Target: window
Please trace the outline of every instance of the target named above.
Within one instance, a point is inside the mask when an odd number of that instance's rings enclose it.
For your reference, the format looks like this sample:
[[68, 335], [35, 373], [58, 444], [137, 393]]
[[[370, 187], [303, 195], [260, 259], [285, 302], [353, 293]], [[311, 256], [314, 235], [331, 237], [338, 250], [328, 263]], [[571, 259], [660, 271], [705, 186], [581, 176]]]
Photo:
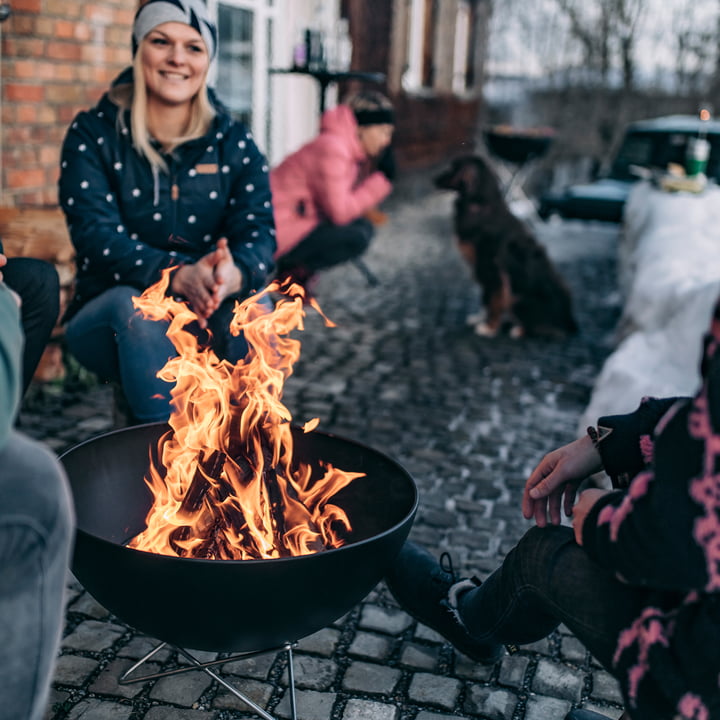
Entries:
[[407, 46], [408, 50], [406, 67], [402, 82], [404, 89], [408, 91], [416, 90], [422, 87], [423, 71], [425, 63], [425, 52], [424, 43], [426, 36], [426, 7], [429, 0], [409, 0], [407, 10], [409, 16]]
[[405, 7], [406, 46], [407, 50], [402, 86], [408, 92], [444, 91], [462, 94], [473, 87], [475, 68], [475, 36], [477, 31], [476, 0], [406, 0]]
[[472, 57], [471, 52], [473, 48], [472, 37], [472, 10], [468, 1], [460, 1], [456, 17], [452, 81], [452, 91], [459, 94], [467, 91], [469, 84], [469, 71], [472, 66]]
[[250, 126], [252, 125], [253, 91], [253, 11], [221, 4], [218, 7], [218, 53], [217, 58], [218, 68], [216, 84], [216, 91], [233, 115]]
[[218, 52], [212, 82], [219, 98], [228, 108], [234, 117], [244, 122], [250, 127], [259, 146], [267, 153], [271, 131], [271, 123], [268, 73], [274, 47], [275, 16], [277, 3], [272, 0], [220, 0], [214, 4], [218, 28]]

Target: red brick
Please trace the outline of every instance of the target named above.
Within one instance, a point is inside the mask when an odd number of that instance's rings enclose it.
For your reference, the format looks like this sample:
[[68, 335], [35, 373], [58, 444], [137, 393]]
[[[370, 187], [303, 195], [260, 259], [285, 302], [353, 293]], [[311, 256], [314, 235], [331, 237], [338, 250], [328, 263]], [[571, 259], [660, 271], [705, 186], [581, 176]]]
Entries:
[[58, 164], [60, 151], [57, 147], [51, 146], [40, 147], [39, 156], [39, 161], [45, 165], [54, 166]]
[[49, 16], [68, 18], [80, 18], [83, 14], [83, 3], [77, 1], [65, 0], [44, 0], [45, 8], [45, 14]]
[[4, 128], [4, 139], [5, 143], [9, 148], [20, 144], [29, 142], [31, 138], [31, 130], [29, 127], [21, 126], [10, 126]]
[[41, 104], [38, 109], [38, 122], [46, 125], [55, 124], [58, 122], [58, 113], [56, 108], [47, 104]]
[[[42, 190], [35, 190], [33, 191], [24, 191], [26, 192], [16, 191], [14, 195], [15, 200], [14, 205], [21, 206], [41, 206], [47, 204], [46, 199], [46, 191]], [[55, 200], [50, 202], [50, 204], [57, 201], [57, 197]]]
[[8, 36], [4, 36], [3, 43], [3, 57], [44, 57], [46, 49], [46, 42], [39, 38], [29, 38], [19, 37], [15, 38]]
[[[48, 81], [56, 79], [56, 64], [38, 59], [19, 59], [14, 64], [14, 77], [18, 80], [24, 80], [31, 79]], [[5, 74], [6, 78], [10, 78], [12, 72], [9, 68]]]
[[83, 49], [81, 45], [73, 42], [53, 42], [51, 41], [47, 43], [47, 57], [60, 60], [81, 61], [83, 54]]
[[6, 187], [19, 189], [24, 188], [38, 188], [44, 186], [46, 181], [45, 171], [41, 168], [31, 169], [22, 169], [6, 168]]
[[44, 37], [52, 38], [56, 37], [55, 22], [52, 18], [44, 17], [39, 17], [36, 21], [36, 29], [35, 34]]
[[15, 123], [16, 119], [16, 109], [15, 104], [11, 105], [7, 103], [2, 103], [2, 105], [0, 113], [0, 117], [3, 125], [10, 125]]
[[77, 103], [83, 99], [85, 90], [83, 86], [75, 84], [60, 84], [49, 85], [46, 89], [46, 96], [48, 102], [57, 104], [62, 103]]
[[45, 97], [45, 87], [37, 85], [28, 85], [13, 83], [6, 83], [4, 90], [4, 100], [11, 102], [19, 101], [38, 102], [43, 101]]
[[13, 14], [24, 12], [39, 14], [42, 10], [41, 6], [42, 4], [41, 0], [13, 0], [12, 4]]
[[76, 28], [79, 24], [66, 20], [57, 20], [53, 21], [55, 37], [62, 39], [71, 39], [76, 37]]
[[25, 124], [29, 124], [37, 122], [38, 110], [38, 104], [20, 104], [17, 108], [17, 121]]
[[10, 21], [12, 24], [8, 31], [9, 34], [20, 35], [34, 35], [36, 32], [37, 15], [22, 15], [12, 14]]

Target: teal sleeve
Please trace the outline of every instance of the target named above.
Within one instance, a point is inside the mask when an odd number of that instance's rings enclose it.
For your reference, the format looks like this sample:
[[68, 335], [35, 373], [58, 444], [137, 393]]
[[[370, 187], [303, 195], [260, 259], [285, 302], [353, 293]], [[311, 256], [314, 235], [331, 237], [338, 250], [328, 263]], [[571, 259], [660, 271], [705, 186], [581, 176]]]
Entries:
[[0, 281], [0, 448], [4, 447], [14, 423], [20, 400], [22, 383], [22, 372], [21, 359], [24, 340], [20, 325], [19, 309], [15, 298], [5, 285]]

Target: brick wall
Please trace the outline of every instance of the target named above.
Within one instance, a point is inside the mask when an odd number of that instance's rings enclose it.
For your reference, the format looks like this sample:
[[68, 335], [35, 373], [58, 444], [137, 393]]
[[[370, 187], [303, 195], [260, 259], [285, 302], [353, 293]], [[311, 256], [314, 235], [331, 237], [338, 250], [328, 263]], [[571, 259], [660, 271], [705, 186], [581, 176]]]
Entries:
[[130, 0], [99, 0], [88, 2], [81, 0], [13, 0], [11, 17], [0, 26], [2, 41], [1, 89], [2, 107], [0, 206], [54, 205], [57, 201], [58, 160], [61, 144], [67, 128], [77, 111], [92, 106], [119, 71], [130, 63], [130, 32], [136, 4]]

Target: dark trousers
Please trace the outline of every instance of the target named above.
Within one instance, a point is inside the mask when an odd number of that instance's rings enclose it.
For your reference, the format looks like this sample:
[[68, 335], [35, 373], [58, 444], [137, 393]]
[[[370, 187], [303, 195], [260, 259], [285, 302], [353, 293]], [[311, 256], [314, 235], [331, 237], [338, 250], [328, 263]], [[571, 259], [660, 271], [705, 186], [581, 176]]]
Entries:
[[25, 338], [25, 344], [23, 356], [23, 372], [24, 392], [28, 388], [46, 345], [57, 322], [59, 313], [59, 281], [56, 269], [49, 263], [35, 258], [10, 258], [5, 266], [0, 270], [7, 285], [19, 295], [22, 301], [21, 312], [21, 322]]
[[647, 591], [621, 583], [612, 573], [596, 564], [574, 540], [573, 531], [567, 527], [552, 526], [542, 529], [536, 527], [529, 530], [505, 558], [501, 566], [478, 588], [470, 591], [461, 597], [460, 612], [464, 624], [476, 639], [508, 644], [528, 644], [544, 638], [561, 623], [565, 624], [607, 670], [611, 672], [611, 662], [621, 630], [630, 626], [647, 603]]
[[348, 224], [340, 226], [327, 223], [319, 225], [296, 246], [286, 254], [280, 257], [277, 262], [278, 274], [300, 268], [310, 275], [320, 270], [325, 269], [361, 256], [368, 248], [374, 233], [374, 228], [371, 222], [365, 218], [360, 218]]

